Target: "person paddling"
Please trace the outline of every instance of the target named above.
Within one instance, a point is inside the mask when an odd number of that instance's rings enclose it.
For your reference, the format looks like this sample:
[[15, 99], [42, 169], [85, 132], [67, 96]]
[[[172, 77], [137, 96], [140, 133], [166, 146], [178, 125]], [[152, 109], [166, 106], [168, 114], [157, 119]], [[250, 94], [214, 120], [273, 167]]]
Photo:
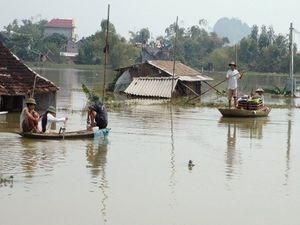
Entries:
[[99, 129], [103, 129], [107, 127], [108, 123], [108, 117], [106, 109], [104, 104], [99, 100], [95, 103], [91, 104], [88, 108], [89, 108], [88, 115], [87, 124], [88, 122], [88, 130], [90, 130], [94, 127], [98, 125]]
[[229, 65], [230, 69], [227, 71], [226, 78], [228, 81], [228, 100], [229, 108], [231, 108], [232, 97], [234, 100], [234, 107], [238, 106], [237, 105], [237, 92], [238, 84], [237, 80], [242, 78], [242, 76], [236, 68], [236, 66], [235, 62], [232, 61]]
[[43, 132], [44, 133], [49, 133], [51, 131], [51, 127], [52, 123], [61, 122], [65, 122], [69, 119], [67, 117], [57, 118], [56, 117], [56, 109], [52, 106], [50, 106], [47, 110], [42, 116], [39, 122], [39, 130]]
[[24, 107], [21, 113], [20, 118], [20, 131], [23, 132], [39, 132], [38, 128], [39, 114], [35, 111], [36, 103], [35, 99], [33, 98], [28, 98], [26, 102], [26, 107]]

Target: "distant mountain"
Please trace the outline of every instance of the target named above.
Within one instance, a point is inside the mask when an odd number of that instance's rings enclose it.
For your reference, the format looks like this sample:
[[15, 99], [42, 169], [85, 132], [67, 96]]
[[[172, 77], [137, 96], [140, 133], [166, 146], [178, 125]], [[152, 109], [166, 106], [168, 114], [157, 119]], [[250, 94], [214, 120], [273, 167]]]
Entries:
[[226, 17], [223, 17], [217, 21], [213, 28], [213, 31], [219, 35], [217, 36], [226, 37], [230, 40], [230, 45], [233, 45], [237, 43], [244, 37], [250, 34], [251, 30], [250, 26], [247, 24], [242, 22], [240, 19], [236, 18], [232, 18], [230, 19]]

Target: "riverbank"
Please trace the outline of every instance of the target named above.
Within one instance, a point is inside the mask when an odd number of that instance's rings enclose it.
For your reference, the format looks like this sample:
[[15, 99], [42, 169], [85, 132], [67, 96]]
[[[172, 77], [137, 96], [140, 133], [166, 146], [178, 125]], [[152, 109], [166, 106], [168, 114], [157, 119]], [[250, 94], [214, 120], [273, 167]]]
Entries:
[[[94, 65], [76, 64], [62, 64], [50, 63], [32, 62], [24, 62], [30, 67], [40, 68], [59, 69], [70, 69], [89, 70], [93, 70], [100, 71], [100, 72], [104, 70], [104, 66], [102, 65]], [[109, 64], [107, 67], [108, 72], [109, 71], [113, 71], [112, 67]]]

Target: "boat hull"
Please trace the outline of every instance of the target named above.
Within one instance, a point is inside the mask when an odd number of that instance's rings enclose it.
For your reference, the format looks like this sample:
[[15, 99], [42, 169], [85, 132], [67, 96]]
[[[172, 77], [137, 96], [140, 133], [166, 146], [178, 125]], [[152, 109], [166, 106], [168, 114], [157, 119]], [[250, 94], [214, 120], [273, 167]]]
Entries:
[[271, 110], [271, 108], [265, 106], [265, 107], [262, 108], [257, 110], [250, 110], [238, 109], [220, 108], [218, 109], [223, 116], [224, 117], [267, 117], [269, 114]]
[[54, 133], [46, 133], [48, 134], [42, 133], [19, 133], [22, 137], [26, 138], [35, 139], [45, 139], [52, 140], [71, 139], [86, 139], [90, 138], [107, 137], [109, 133], [110, 129], [108, 128], [104, 128], [106, 129], [102, 129], [95, 131], [89, 131], [85, 130], [69, 132], [65, 132], [64, 134]]

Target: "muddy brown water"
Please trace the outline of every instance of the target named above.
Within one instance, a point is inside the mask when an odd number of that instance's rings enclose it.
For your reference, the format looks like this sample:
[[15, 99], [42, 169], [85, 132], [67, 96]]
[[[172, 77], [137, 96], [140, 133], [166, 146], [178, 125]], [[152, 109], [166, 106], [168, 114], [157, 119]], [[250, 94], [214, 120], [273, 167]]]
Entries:
[[[16, 134], [10, 132], [18, 127], [17, 114], [9, 114], [4, 118], [0, 118], [0, 174], [4, 177], [14, 176], [13, 183], [0, 183], [0, 224], [7, 225], [70, 225], [95, 224], [126, 225], [163, 225], [167, 224], [182, 225], [214, 225], [219, 224], [228, 225], [253, 224], [276, 225], [298, 225], [300, 220], [300, 151], [299, 126], [300, 114], [299, 109], [273, 109], [268, 118], [248, 119], [223, 119], [215, 108], [189, 108], [171, 107], [164, 105], [138, 104], [109, 114], [109, 125], [112, 129], [108, 139], [90, 140], [47, 141], [22, 139]], [[58, 116], [66, 115], [70, 118], [67, 129], [72, 130], [84, 128], [86, 115], [80, 111], [84, 107], [85, 97], [78, 89], [82, 81], [86, 81], [90, 85], [96, 85], [99, 77], [95, 72], [71, 70], [45, 70], [43, 74], [63, 87], [58, 95]], [[188, 166], [189, 159], [196, 165], [190, 170]]]

